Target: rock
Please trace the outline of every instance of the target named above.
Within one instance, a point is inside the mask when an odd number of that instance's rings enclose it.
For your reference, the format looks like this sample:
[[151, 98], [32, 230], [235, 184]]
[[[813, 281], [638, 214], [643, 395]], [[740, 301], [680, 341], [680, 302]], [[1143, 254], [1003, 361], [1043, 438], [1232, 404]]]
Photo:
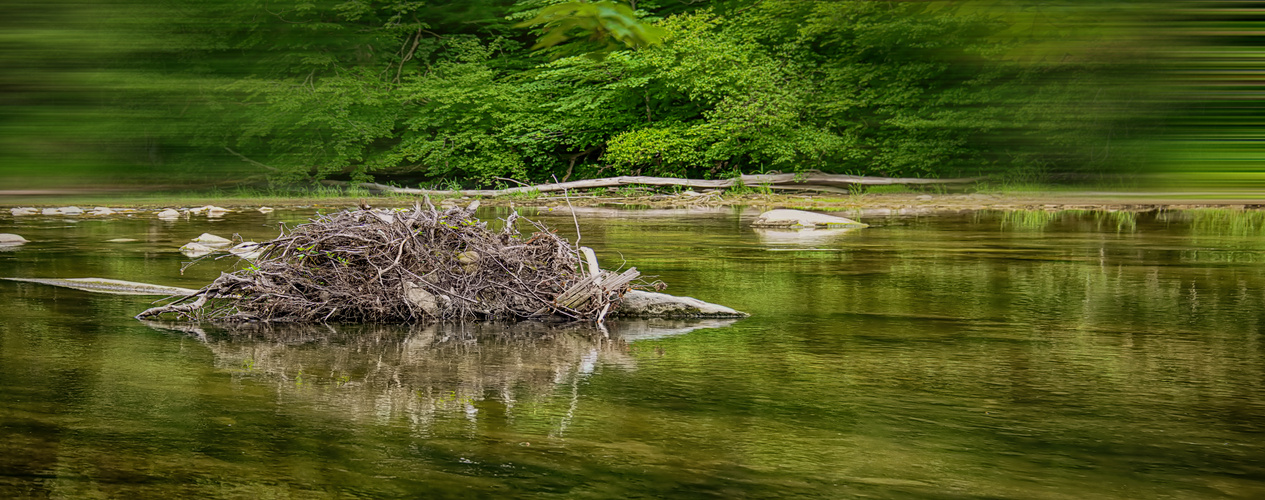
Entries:
[[406, 288], [405, 292], [406, 300], [415, 307], [422, 309], [427, 315], [433, 318], [439, 318], [440, 306], [439, 301], [434, 294], [415, 284], [411, 283], [405, 283]]
[[267, 214], [273, 212], [274, 210], [273, 208], [264, 206], [266, 207], [262, 207], [258, 208], [259, 213]]
[[63, 215], [80, 215], [84, 212], [82, 209], [76, 206], [69, 206], [65, 207], [62, 207], [57, 210]]
[[213, 217], [211, 218], [221, 217], [225, 214], [232, 211], [221, 207], [210, 206], [207, 210], [207, 217]]
[[200, 207], [193, 208], [188, 211], [196, 215], [201, 215], [205, 212], [208, 217], [220, 217], [229, 212], [230, 210], [220, 207], [212, 205], [208, 205]]
[[230, 253], [244, 259], [254, 259], [259, 257], [263, 252], [258, 242], [244, 242], [229, 249]]
[[480, 254], [475, 251], [463, 251], [465, 252], [458, 253], [456, 257], [459, 262], [464, 265], [469, 265], [477, 263], [481, 258]]
[[930, 201], [934, 198], [930, 195], [920, 195], [915, 198], [916, 200], [921, 201]]
[[198, 257], [212, 253], [218, 250], [209, 246], [194, 242], [191, 242], [180, 247], [180, 252], [189, 257]]
[[114, 239], [106, 240], [107, 242], [114, 243], [122, 243], [135, 242], [139, 241], [138, 239], [128, 238], [116, 238]]
[[15, 234], [7, 233], [0, 233], [0, 245], [18, 245], [23, 244], [29, 241], [19, 235]]
[[115, 211], [107, 207], [95, 207], [91, 213], [91, 215], [96, 216], [105, 216], [114, 215]]
[[39, 214], [39, 210], [31, 207], [20, 207], [18, 208], [12, 208], [10, 213], [14, 216], [22, 216], [35, 215]]
[[817, 228], [850, 228], [868, 227], [868, 225], [845, 218], [798, 210], [778, 209], [762, 213], [756, 221], [752, 223], [752, 227]]
[[633, 290], [626, 293], [613, 313], [617, 316], [632, 317], [649, 317], [670, 318], [693, 317], [736, 318], [750, 316], [746, 313], [728, 307], [709, 303], [690, 297], [681, 297], [660, 293]]
[[173, 220], [179, 218], [180, 212], [173, 209], [167, 209], [158, 213], [157, 216], [158, 218], [168, 220]]
[[61, 213], [60, 209], [54, 208], [46, 208], [41, 211], [42, 215], [60, 215]]
[[204, 233], [191, 241], [211, 247], [225, 247], [232, 244], [232, 240], [208, 233]]

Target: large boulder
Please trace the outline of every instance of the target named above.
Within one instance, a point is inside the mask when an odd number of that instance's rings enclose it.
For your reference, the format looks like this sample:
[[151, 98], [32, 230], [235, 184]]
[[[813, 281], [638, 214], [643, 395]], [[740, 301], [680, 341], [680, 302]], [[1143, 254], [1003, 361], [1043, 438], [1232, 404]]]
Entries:
[[868, 227], [868, 225], [846, 218], [798, 210], [786, 209], [777, 209], [762, 213], [751, 226], [755, 227], [792, 228], [859, 228]]
[[739, 318], [749, 316], [749, 314], [727, 307], [702, 301], [691, 297], [681, 297], [661, 293], [632, 290], [625, 294], [614, 312], [615, 316], [630, 317], [684, 318]]

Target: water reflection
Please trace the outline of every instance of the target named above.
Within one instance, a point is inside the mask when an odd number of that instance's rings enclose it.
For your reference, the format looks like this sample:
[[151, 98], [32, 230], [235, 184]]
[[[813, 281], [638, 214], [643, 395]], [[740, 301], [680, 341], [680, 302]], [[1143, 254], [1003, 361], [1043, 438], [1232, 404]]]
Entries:
[[250, 379], [275, 386], [278, 391], [348, 416], [352, 421], [372, 420], [375, 424], [406, 419], [417, 433], [429, 434], [437, 417], [459, 415], [476, 424], [481, 401], [496, 400], [511, 417], [519, 403], [546, 399], [560, 394], [569, 399], [569, 410], [557, 420], [551, 435], [561, 435], [569, 425], [580, 395], [579, 384], [601, 369], [635, 370], [637, 361], [629, 354], [629, 341], [678, 335], [702, 328], [722, 327], [737, 320], [637, 320], [609, 321], [603, 328], [586, 323], [543, 323], [539, 322], [406, 325], [250, 324], [230, 325], [145, 321], [151, 328], [187, 334], [203, 342], [213, 354], [215, 369], [231, 372], [235, 379]]
[[787, 229], [753, 228], [761, 244], [772, 246], [807, 247], [829, 245], [846, 236], [862, 230], [854, 228], [822, 229]]

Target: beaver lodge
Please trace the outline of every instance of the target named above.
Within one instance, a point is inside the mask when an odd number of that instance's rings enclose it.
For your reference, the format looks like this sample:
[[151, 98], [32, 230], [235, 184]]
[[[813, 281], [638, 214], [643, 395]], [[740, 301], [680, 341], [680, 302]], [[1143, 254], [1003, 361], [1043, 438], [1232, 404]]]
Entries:
[[[510, 214], [499, 232], [490, 230], [485, 222], [474, 218], [474, 206], [436, 210], [427, 200], [428, 209], [419, 204], [405, 211], [363, 210], [336, 212], [290, 228], [283, 227], [281, 236], [258, 247], [259, 254], [246, 268], [222, 275], [201, 289], [140, 313], [136, 318], [171, 317], [199, 321], [232, 322], [416, 322], [430, 320], [547, 319], [602, 321], [630, 290], [663, 288], [664, 284], [639, 282], [640, 274], [634, 267], [619, 273], [599, 270], [590, 250], [573, 246], [544, 225]], [[515, 228], [521, 220], [536, 228], [530, 235], [520, 234]], [[580, 267], [582, 262], [590, 263], [587, 272]]]

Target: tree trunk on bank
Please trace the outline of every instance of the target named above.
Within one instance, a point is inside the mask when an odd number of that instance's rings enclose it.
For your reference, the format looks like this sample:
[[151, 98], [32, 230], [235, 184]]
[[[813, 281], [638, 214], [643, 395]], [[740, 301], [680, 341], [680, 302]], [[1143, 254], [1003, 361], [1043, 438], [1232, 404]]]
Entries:
[[[753, 174], [727, 179], [706, 180], [640, 176], [623, 176], [487, 190], [434, 190], [397, 187], [374, 183], [360, 183], [355, 186], [378, 192], [409, 194], [479, 196], [499, 196], [522, 193], [543, 192], [613, 187], [633, 185], [670, 186], [723, 189], [736, 186], [765, 187], [774, 189], [813, 190], [836, 192], [853, 185], [906, 185], [961, 184], [975, 182], [984, 178], [956, 178], [944, 179], [922, 178], [894, 178], [828, 174], [820, 173], [799, 174]], [[322, 181], [328, 185], [348, 186], [353, 184], [339, 181]]]

